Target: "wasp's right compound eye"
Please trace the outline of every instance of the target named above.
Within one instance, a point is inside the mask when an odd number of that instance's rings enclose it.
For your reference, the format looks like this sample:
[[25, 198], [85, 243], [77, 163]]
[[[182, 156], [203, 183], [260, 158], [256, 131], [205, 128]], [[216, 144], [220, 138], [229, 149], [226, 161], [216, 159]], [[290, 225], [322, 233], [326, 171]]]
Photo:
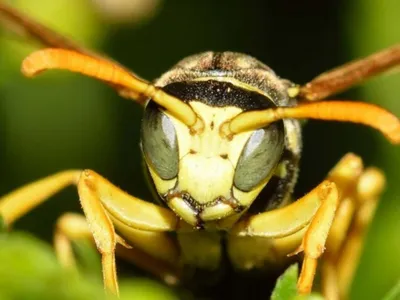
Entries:
[[146, 107], [142, 123], [142, 130], [141, 135], [143, 152], [147, 161], [156, 172], [163, 180], [167, 180], [175, 178], [178, 173], [178, 168], [179, 156], [177, 138], [175, 128], [169, 117], [163, 112], [160, 109], [154, 102], [150, 102]]

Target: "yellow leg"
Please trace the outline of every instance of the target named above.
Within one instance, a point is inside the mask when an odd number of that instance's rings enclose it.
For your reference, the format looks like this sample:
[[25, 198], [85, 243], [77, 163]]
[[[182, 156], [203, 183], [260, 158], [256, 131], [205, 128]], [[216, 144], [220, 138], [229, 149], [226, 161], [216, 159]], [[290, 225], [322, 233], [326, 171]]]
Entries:
[[[109, 218], [105, 212], [101, 204], [95, 196], [90, 186], [90, 182], [87, 178], [87, 171], [81, 172], [73, 170], [58, 173], [23, 187], [11, 193], [0, 199], [0, 212], [7, 225], [11, 224], [18, 218], [53, 195], [61, 189], [71, 184], [78, 184], [78, 188], [80, 196], [81, 204], [84, 210], [85, 214], [98, 248], [102, 256], [102, 263], [105, 288], [113, 293], [118, 295], [118, 287], [116, 278], [115, 261], [115, 235], [113, 226]], [[62, 241], [58, 241], [59, 245], [65, 245]], [[64, 257], [65, 260], [71, 259]]]
[[85, 218], [82, 215], [74, 213], [66, 213], [58, 219], [54, 235], [54, 245], [56, 254], [58, 259], [63, 266], [69, 268], [74, 268], [76, 264], [71, 244], [71, 240], [88, 239], [93, 241], [93, 237], [90, 231]]
[[93, 235], [97, 247], [101, 255], [103, 275], [103, 279], [106, 290], [118, 295], [119, 294], [116, 271], [115, 258], [116, 237], [114, 227], [101, 202], [98, 195], [98, 190], [91, 179], [92, 175], [90, 171], [84, 170], [81, 175], [78, 184], [78, 190], [80, 201], [88, 223], [89, 228]]
[[[102, 264], [105, 288], [113, 293], [118, 295], [118, 288], [115, 263], [115, 250], [117, 239], [112, 221], [121, 223], [123, 227], [128, 229], [161, 232], [175, 230], [179, 224], [177, 218], [173, 212], [129, 195], [120, 190], [95, 172], [88, 170], [82, 172], [73, 170], [58, 173], [23, 187], [7, 195], [0, 199], [0, 212], [6, 224], [10, 225], [18, 218], [50, 197], [55, 193], [68, 185], [77, 184], [80, 201], [96, 245], [102, 257]], [[62, 236], [57, 236], [59, 247], [68, 247]], [[72, 262], [71, 258], [64, 257], [65, 263]]]
[[301, 230], [305, 227], [309, 225], [324, 201], [326, 196], [332, 191], [336, 189], [335, 185], [328, 181], [324, 181], [305, 196], [285, 207], [254, 215], [235, 224], [230, 233], [239, 236], [254, 236], [270, 238], [281, 238], [289, 236]]
[[347, 161], [347, 166], [353, 166], [354, 172], [344, 169], [334, 168], [327, 178], [336, 182], [342, 192], [340, 199], [340, 204], [330, 231], [327, 243], [327, 249], [322, 261], [322, 288], [324, 296], [329, 300], [346, 299], [348, 294], [359, 259], [366, 228], [372, 219], [380, 195], [383, 189], [385, 181], [383, 173], [377, 169], [373, 168], [363, 169], [361, 160], [352, 154], [348, 154], [342, 161]]
[[[247, 220], [240, 222], [233, 228], [232, 233], [241, 236], [265, 237], [278, 240], [274, 247], [286, 247], [286, 241], [291, 236], [296, 236], [296, 239], [302, 240], [301, 244], [295, 252], [296, 254], [304, 250], [304, 260], [298, 283], [298, 289], [301, 294], [310, 294], [317, 265], [317, 260], [323, 252], [325, 247], [325, 242], [334, 217], [338, 201], [338, 192], [335, 183], [328, 181], [324, 181], [309, 193], [297, 201], [286, 207], [272, 211], [267, 212], [251, 217]], [[303, 232], [303, 237], [297, 237], [297, 232]]]
[[321, 266], [322, 280], [322, 291], [325, 297], [330, 300], [339, 300], [338, 286], [335, 262], [339, 250], [346, 237], [347, 230], [351, 223], [354, 212], [356, 208], [354, 198], [354, 191], [356, 183], [363, 170], [362, 160], [358, 157], [352, 154], [347, 154], [331, 171], [328, 175], [328, 179], [334, 181], [340, 190], [339, 204], [334, 221], [330, 230], [327, 242], [327, 249], [323, 257]]
[[300, 294], [309, 294], [311, 291], [316, 271], [318, 258], [321, 256], [325, 249], [325, 245], [328, 234], [333, 221], [338, 203], [338, 192], [336, 186], [332, 181], [328, 183], [319, 190], [322, 203], [312, 220], [307, 231], [306, 232], [299, 250], [304, 250], [304, 258], [302, 267], [297, 286], [298, 290]]
[[[93, 237], [88, 226], [88, 224], [84, 216], [74, 213], [66, 213], [60, 217], [57, 223], [54, 239], [54, 244], [57, 256], [61, 264], [66, 267], [71, 268], [75, 267], [75, 257], [71, 245], [71, 241], [82, 239], [93, 241]], [[117, 256], [132, 263], [142, 269], [161, 279], [168, 284], [172, 285], [179, 283], [179, 270], [166, 261], [155, 257], [136, 247], [132, 247], [124, 240], [116, 234], [117, 241], [116, 252]]]
[[[304, 260], [298, 283], [299, 293], [308, 294], [311, 290], [317, 266], [317, 261], [323, 253], [326, 245], [334, 246], [345, 238], [343, 229], [349, 227], [351, 213], [354, 209], [348, 199], [352, 194], [363, 170], [362, 162], [360, 158], [352, 154], [347, 154], [331, 171], [327, 179], [308, 194], [297, 201], [285, 207], [253, 216], [236, 224], [231, 233], [241, 236], [272, 238], [275, 251], [286, 250], [297, 240], [301, 240], [301, 244], [294, 253], [304, 252]], [[335, 276], [327, 277], [329, 288], [336, 284]], [[334, 269], [337, 267], [327, 264], [325, 270]]]
[[337, 271], [338, 285], [340, 293], [343, 299], [347, 295], [351, 284], [360, 258], [365, 235], [369, 225], [373, 217], [385, 183], [385, 178], [382, 172], [374, 168], [368, 168], [360, 178], [357, 184], [356, 192], [357, 208], [348, 236], [341, 250], [341, 252], [336, 265]]
[[0, 213], [2, 216], [6, 225], [9, 226], [15, 221], [53, 195], [67, 186], [78, 183], [81, 172], [80, 170], [70, 170], [61, 172], [24, 186], [0, 198]]
[[135, 248], [129, 249], [118, 244], [116, 251], [117, 256], [133, 264], [141, 269], [146, 271], [165, 282], [169, 285], [175, 285], [179, 284], [181, 276], [180, 272], [181, 272], [180, 268], [172, 265], [162, 260], [158, 259], [139, 249]]

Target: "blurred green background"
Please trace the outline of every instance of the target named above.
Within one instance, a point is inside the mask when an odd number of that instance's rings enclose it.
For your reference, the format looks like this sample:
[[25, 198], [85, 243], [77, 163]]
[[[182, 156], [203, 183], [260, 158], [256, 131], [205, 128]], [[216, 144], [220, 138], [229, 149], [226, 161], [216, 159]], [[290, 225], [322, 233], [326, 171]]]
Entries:
[[[96, 0], [19, 0], [10, 2], [45, 23], [86, 45], [108, 55], [148, 79], [154, 79], [182, 58], [194, 53], [209, 50], [221, 51], [226, 50], [243, 52], [254, 56], [272, 67], [280, 76], [298, 83], [304, 83], [323, 71], [350, 60], [400, 42], [400, 2], [396, 0], [383, 0], [323, 1], [317, 0], [215, 1], [151, 1], [155, 9], [133, 9], [134, 14], [121, 22], [121, 17], [108, 17], [100, 12]], [[22, 77], [19, 71], [21, 59], [34, 48], [12, 35], [0, 31], [0, 195], [35, 179], [69, 168], [92, 168], [125, 190], [139, 197], [151, 198], [142, 176], [139, 146], [141, 107], [120, 98], [109, 88], [96, 81], [73, 74], [51, 72], [31, 81]], [[367, 243], [353, 288], [351, 299], [380, 299], [400, 277], [400, 151], [371, 129], [349, 124], [328, 123], [311, 121], [304, 129], [304, 150], [300, 179], [295, 194], [302, 195], [318, 183], [332, 166], [347, 152], [354, 152], [364, 157], [366, 165], [374, 165], [385, 170], [388, 179], [387, 188], [368, 236]], [[68, 188], [17, 223], [15, 227], [33, 232], [44, 239], [50, 240], [55, 219], [66, 211], [79, 211], [76, 190]], [[400, 74], [387, 74], [374, 79], [341, 95], [341, 99], [357, 99], [377, 103], [400, 116]]]

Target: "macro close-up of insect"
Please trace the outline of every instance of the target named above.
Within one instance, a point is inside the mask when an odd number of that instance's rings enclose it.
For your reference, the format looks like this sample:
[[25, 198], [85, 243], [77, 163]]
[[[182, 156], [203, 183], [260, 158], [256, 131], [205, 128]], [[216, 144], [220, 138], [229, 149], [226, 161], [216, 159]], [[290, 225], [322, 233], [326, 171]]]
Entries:
[[[54, 233], [54, 250], [61, 264], [68, 268], [77, 264], [72, 241], [79, 239], [93, 241], [100, 253], [104, 288], [111, 294], [119, 296], [119, 262], [128, 261], [152, 277], [172, 286], [183, 286], [202, 297], [221, 298], [202, 292], [222, 283], [229, 290], [222, 295], [232, 298], [243, 294], [237, 291], [245, 280], [258, 282], [258, 287], [247, 289], [248, 298], [258, 298], [259, 291], [265, 289], [263, 298], [269, 297], [277, 276], [295, 261], [301, 265], [296, 287], [297, 293], [304, 296], [316, 291], [328, 299], [348, 299], [365, 241], [368, 227], [372, 221], [382, 194], [388, 188], [386, 170], [380, 166], [372, 166], [359, 154], [347, 149], [317, 179], [297, 194], [295, 188], [297, 181], [307, 177], [308, 171], [318, 166], [323, 157], [313, 157], [307, 166], [300, 167], [303, 151], [305, 119], [362, 124], [383, 134], [378, 143], [385, 143], [397, 152], [400, 141], [400, 123], [398, 111], [392, 111], [379, 103], [345, 100], [341, 97], [332, 97], [375, 76], [400, 66], [400, 44], [395, 43], [319, 75], [301, 85], [283, 78], [260, 60], [236, 51], [205, 51], [185, 57], [152, 82], [142, 79], [122, 64], [80, 46], [16, 8], [0, 0], [0, 16], [6, 28], [17, 28], [16, 32], [42, 46], [21, 59], [21, 73], [26, 77], [45, 77], [52, 70], [66, 70], [80, 75], [75, 93], [85, 93], [78, 84], [84, 75], [105, 83], [107, 90], [115, 90], [119, 96], [143, 107], [142, 116], [136, 115], [141, 128], [136, 133], [143, 165], [136, 165], [133, 181], [140, 177], [143, 170], [154, 200], [136, 194], [90, 165], [66, 167], [64, 171], [54, 171], [52, 175], [26, 179], [23, 185], [4, 192], [0, 199], [0, 216], [6, 228], [12, 228], [15, 222], [38, 207], [68, 186], [76, 186], [79, 195], [71, 194], [84, 212], [60, 210]], [[316, 140], [311, 147], [315, 153], [324, 151], [323, 140]], [[111, 147], [107, 141], [91, 150]], [[36, 78], [30, 81], [23, 78], [23, 84], [35, 85]], [[159, 52], [161, 57], [164, 45], [159, 44]], [[71, 93], [69, 102], [78, 101]], [[98, 134], [109, 130], [102, 127]], [[46, 129], [53, 127], [44, 121]], [[331, 132], [326, 132], [326, 142]], [[51, 146], [57, 148], [56, 140]]]

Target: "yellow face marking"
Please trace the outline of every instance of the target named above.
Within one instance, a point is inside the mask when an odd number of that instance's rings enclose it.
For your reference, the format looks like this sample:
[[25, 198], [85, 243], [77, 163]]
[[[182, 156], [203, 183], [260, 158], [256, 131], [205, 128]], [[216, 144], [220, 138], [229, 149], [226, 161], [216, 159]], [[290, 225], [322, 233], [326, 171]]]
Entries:
[[[191, 134], [189, 128], [171, 115], [169, 116], [175, 127], [179, 151], [179, 171], [175, 191], [188, 193], [200, 205], [204, 205], [199, 217], [206, 220], [220, 219], [233, 213], [233, 209], [229, 204], [219, 203], [208, 206], [206, 205], [221, 196], [230, 199], [236, 165], [241, 154], [242, 149], [250, 136], [251, 132], [239, 134], [231, 141], [220, 138], [220, 124], [242, 112], [241, 108], [233, 107], [211, 107], [199, 102], [192, 101], [188, 103], [205, 124], [204, 130], [198, 134]], [[193, 224], [197, 222], [193, 207], [180, 197], [175, 197], [167, 203], [171, 208], [188, 223]], [[163, 181], [150, 167], [149, 170], [159, 193], [165, 193], [169, 190], [174, 188], [176, 180]]]
[[153, 169], [150, 164], [146, 163], [146, 166], [147, 164], [151, 176], [153, 180], [155, 185], [157, 188], [157, 192], [160, 194], [164, 194], [166, 193], [175, 186], [177, 179], [178, 178], [176, 178], [169, 180], [164, 180], [158, 176], [158, 175]]
[[219, 204], [205, 208], [200, 215], [201, 219], [204, 221], [211, 221], [221, 219], [232, 213], [232, 208], [230, 205], [222, 203], [217, 203]]
[[[234, 107], [210, 107], [202, 103], [193, 101], [189, 103], [193, 110], [203, 119], [204, 124], [208, 124], [202, 133], [193, 135], [190, 134], [187, 127], [179, 121], [171, 117], [176, 129], [180, 155], [179, 160], [179, 171], [178, 178], [179, 190], [188, 192], [198, 203], [203, 204], [210, 202], [221, 196], [230, 198], [230, 192], [233, 182], [233, 178], [236, 165], [244, 145], [252, 132], [249, 132], [235, 136], [235, 140], [229, 141], [220, 137], [219, 128], [222, 123], [240, 113], [241, 109]], [[227, 160], [220, 156], [227, 154]], [[213, 129], [209, 124], [214, 123]]]
[[271, 172], [270, 176], [269, 176], [261, 183], [256, 187], [250, 191], [248, 192], [244, 192], [240, 190], [235, 187], [233, 187], [233, 195], [236, 199], [240, 199], [240, 204], [247, 207], [251, 205], [251, 204], [261, 191], [270, 179], [273, 174], [273, 172]]
[[239, 205], [241, 209], [246, 209], [254, 200], [268, 181], [270, 176], [249, 192], [243, 192], [234, 187], [233, 183], [236, 167], [245, 145], [253, 132], [251, 131], [240, 133], [234, 136], [232, 140], [224, 139], [221, 135], [221, 124], [243, 112], [239, 107], [212, 107], [197, 101], [189, 101], [189, 105], [202, 121], [204, 127], [202, 131], [194, 134], [186, 125], [165, 111], [175, 128], [179, 151], [179, 165], [177, 178], [167, 181], [163, 180], [149, 167], [150, 173], [159, 194], [164, 194], [171, 190], [171, 198], [167, 202], [168, 206], [178, 215], [188, 223], [192, 225], [198, 225], [198, 221], [209, 222], [220, 220], [241, 213], [235, 210]]
[[189, 192], [194, 199], [200, 204], [204, 204], [212, 201], [221, 195], [226, 198], [230, 198], [230, 189], [232, 185], [234, 173], [234, 166], [227, 160], [222, 159], [219, 155], [215, 155], [207, 157], [202, 153], [197, 152], [196, 154], [189, 154], [182, 158], [180, 162], [180, 169], [178, 177], [179, 187], [181, 190]]

